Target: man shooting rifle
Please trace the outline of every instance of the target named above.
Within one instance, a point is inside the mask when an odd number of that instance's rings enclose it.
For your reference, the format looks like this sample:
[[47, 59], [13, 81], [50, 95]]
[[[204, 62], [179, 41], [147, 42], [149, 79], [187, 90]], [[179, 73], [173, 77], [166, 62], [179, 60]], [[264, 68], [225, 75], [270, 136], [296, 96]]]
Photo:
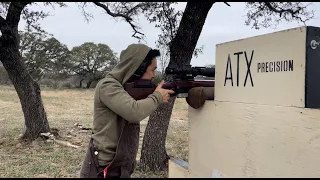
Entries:
[[81, 169], [80, 178], [129, 178], [135, 169], [136, 157], [139, 145], [140, 121], [151, 115], [161, 103], [166, 103], [173, 91], [162, 88], [163, 80], [151, 93], [145, 94], [132, 94], [124, 89], [125, 84], [140, 79], [148, 81], [155, 77], [155, 71], [157, 67], [157, 62], [156, 57], [160, 56], [160, 52], [145, 45], [141, 44], [132, 44], [120, 53], [120, 63], [97, 84], [94, 95], [94, 107], [92, 135], [90, 139], [88, 148]]
[[[134, 171], [139, 144], [140, 121], [151, 115], [161, 103], [166, 103], [175, 88], [179, 94], [188, 93], [187, 102], [194, 107], [199, 107], [204, 103], [205, 99], [194, 106], [192, 102], [198, 102], [199, 92], [189, 95], [193, 87], [203, 88], [202, 86], [214, 87], [214, 82], [208, 83], [209, 82], [194, 81], [190, 77], [207, 71], [203, 69], [199, 71], [194, 68], [189, 69], [185, 75], [192, 74], [191, 76], [179, 76], [175, 73], [182, 73], [187, 70], [182, 68], [183, 72], [168, 69], [168, 74], [174, 72], [174, 80], [169, 83], [162, 82], [157, 86], [150, 81], [155, 77], [155, 73], [157, 62], [156, 57], [160, 56], [160, 52], [145, 45], [141, 44], [132, 44], [120, 53], [120, 63], [97, 84], [94, 95], [94, 107], [92, 135], [90, 139], [87, 151], [81, 168], [80, 175], [81, 178], [129, 178]], [[208, 74], [214, 75], [214, 71]], [[213, 90], [209, 91], [213, 96]]]

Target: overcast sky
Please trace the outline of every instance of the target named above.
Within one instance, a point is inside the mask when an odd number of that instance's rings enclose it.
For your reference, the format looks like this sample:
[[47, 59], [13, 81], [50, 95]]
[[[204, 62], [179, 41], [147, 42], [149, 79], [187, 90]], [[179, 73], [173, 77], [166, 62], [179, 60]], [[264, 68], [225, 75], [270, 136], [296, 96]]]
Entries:
[[[103, 43], [108, 45], [114, 51], [118, 53], [132, 43], [137, 43], [136, 39], [131, 37], [132, 30], [129, 24], [123, 21], [117, 21], [108, 15], [100, 8], [92, 5], [87, 8], [88, 12], [92, 13], [94, 17], [89, 23], [86, 22], [78, 6], [73, 3], [68, 3], [68, 7], [62, 8], [57, 7], [53, 9], [50, 7], [44, 8], [53, 15], [46, 18], [40, 22], [43, 29], [52, 34], [61, 42], [67, 45], [70, 49], [75, 46], [78, 46], [85, 42]], [[216, 44], [253, 36], [301, 26], [304, 25], [296, 22], [288, 23], [284, 23], [275, 28], [255, 30], [250, 27], [244, 25], [246, 12], [244, 3], [230, 2], [231, 7], [226, 6], [224, 3], [216, 2], [210, 10], [197, 45], [199, 47], [203, 45], [204, 49], [203, 53], [197, 58], [193, 58], [191, 64], [194, 66], [203, 66], [209, 64], [215, 64], [215, 48]], [[146, 36], [147, 45], [154, 47], [160, 31], [151, 24], [142, 16], [138, 21], [142, 29]], [[319, 10], [315, 12], [315, 17], [320, 17], [320, 4], [317, 2], [310, 8]], [[320, 19], [317, 18], [308, 22], [307, 25], [320, 26]], [[183, 2], [176, 7], [179, 9], [184, 9], [187, 3]], [[21, 21], [19, 29], [22, 30], [26, 22]], [[38, 9], [42, 7], [34, 6], [32, 8]]]

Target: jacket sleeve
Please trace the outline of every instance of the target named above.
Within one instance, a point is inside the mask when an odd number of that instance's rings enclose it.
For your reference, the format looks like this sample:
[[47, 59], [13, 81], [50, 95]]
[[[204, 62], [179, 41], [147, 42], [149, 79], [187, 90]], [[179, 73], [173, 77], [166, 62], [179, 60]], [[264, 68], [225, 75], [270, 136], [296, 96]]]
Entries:
[[156, 91], [149, 95], [146, 99], [136, 100], [129, 95], [120, 84], [116, 83], [110, 83], [106, 82], [100, 85], [99, 91], [100, 101], [104, 104], [111, 110], [126, 120], [130, 122], [139, 122], [152, 114], [163, 101], [161, 93]]

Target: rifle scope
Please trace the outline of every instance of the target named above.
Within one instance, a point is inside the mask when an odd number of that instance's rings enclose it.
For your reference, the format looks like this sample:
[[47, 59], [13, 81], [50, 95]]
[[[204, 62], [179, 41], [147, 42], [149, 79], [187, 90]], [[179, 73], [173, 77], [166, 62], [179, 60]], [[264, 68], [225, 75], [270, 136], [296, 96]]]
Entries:
[[180, 75], [192, 75], [194, 77], [198, 75], [200, 75], [210, 77], [215, 77], [215, 68], [197, 67], [191, 67], [191, 65], [188, 65], [182, 68], [171, 68], [167, 67], [165, 71], [166, 74], [171, 74]]

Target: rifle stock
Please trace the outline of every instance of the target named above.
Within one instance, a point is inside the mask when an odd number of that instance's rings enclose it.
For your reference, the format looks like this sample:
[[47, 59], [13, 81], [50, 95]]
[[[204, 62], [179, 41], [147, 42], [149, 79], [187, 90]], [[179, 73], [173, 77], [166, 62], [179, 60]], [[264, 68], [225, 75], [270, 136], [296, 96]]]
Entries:
[[127, 91], [130, 96], [135, 97], [136, 100], [144, 99], [149, 95], [153, 93], [157, 86], [157, 85], [152, 82], [153, 81], [145, 80], [136, 80], [136, 81], [128, 83], [125, 84], [124, 89]]
[[[175, 91], [174, 95], [183, 94], [188, 94], [189, 90], [195, 87], [212, 87], [212, 89], [210, 88], [204, 88], [204, 93], [209, 95], [206, 95], [206, 100], [208, 100], [213, 99], [213, 95], [211, 95], [210, 91], [213, 90], [215, 83], [214, 81], [194, 81], [182, 80], [178, 80], [174, 82], [165, 83], [162, 88], [166, 89], [170, 89]], [[127, 83], [125, 85], [125, 90], [133, 97], [135, 97], [139, 99], [143, 99], [145, 98], [149, 95], [153, 93], [157, 86], [157, 85], [150, 80], [146, 80], [140, 79], [142, 80], [137, 80], [133, 82]], [[187, 96], [181, 96], [184, 97], [189, 97]]]

